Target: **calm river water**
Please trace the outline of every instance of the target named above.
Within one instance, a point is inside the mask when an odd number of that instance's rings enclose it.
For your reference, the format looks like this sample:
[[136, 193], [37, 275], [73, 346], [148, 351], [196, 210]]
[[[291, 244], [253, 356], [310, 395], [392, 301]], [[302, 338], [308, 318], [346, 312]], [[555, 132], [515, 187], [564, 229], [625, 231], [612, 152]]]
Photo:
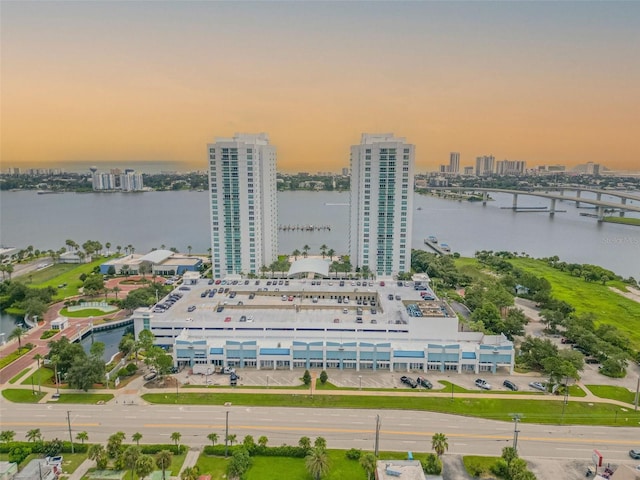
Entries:
[[[190, 244], [193, 252], [205, 253], [210, 246], [208, 192], [175, 192], [54, 194], [38, 195], [33, 191], [0, 192], [0, 245], [22, 247], [32, 245], [37, 249], [61, 248], [69, 238], [80, 244], [90, 238], [117, 246], [133, 245], [138, 253], [163, 245], [185, 252]], [[511, 206], [512, 195], [493, 193], [494, 200], [486, 205], [416, 195], [414, 205], [413, 248], [424, 248], [423, 239], [433, 234], [463, 256], [472, 256], [478, 249], [525, 252], [534, 257], [558, 255], [564, 261], [601, 265], [621, 275], [640, 278], [640, 228], [606, 223], [598, 224], [595, 219], [579, 215], [592, 210], [578, 209], [570, 202], [559, 203], [557, 208], [567, 211], [553, 216], [540, 212], [518, 213], [502, 208]], [[338, 253], [346, 253], [348, 246], [348, 192], [282, 192], [278, 194], [280, 225], [329, 225], [330, 231], [279, 231], [279, 252], [289, 253], [308, 244], [316, 254], [323, 243]], [[548, 200], [531, 197], [519, 196], [519, 206], [548, 206]], [[6, 332], [6, 322], [14, 320], [1, 317], [0, 331]]]

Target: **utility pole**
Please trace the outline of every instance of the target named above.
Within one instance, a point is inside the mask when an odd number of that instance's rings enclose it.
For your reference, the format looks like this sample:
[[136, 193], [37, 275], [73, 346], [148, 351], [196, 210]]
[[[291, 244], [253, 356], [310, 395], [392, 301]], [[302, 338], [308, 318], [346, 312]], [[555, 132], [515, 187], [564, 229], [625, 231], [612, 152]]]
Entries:
[[514, 426], [513, 447], [515, 451], [517, 451], [518, 433], [519, 435], [518, 424], [519, 420], [522, 418], [522, 414], [521, 414], [515, 413], [517, 414], [510, 414], [515, 422]]
[[374, 449], [374, 454], [377, 459], [379, 452], [379, 440], [380, 428], [381, 424], [379, 415], [377, 415], [376, 418], [375, 438]]
[[68, 428], [71, 446], [71, 452], [73, 455], [74, 451], [74, 447], [72, 433], [70, 419], [70, 411], [67, 411]]
[[228, 448], [229, 428], [229, 412], [227, 409], [226, 414], [225, 433], [225, 457], [229, 456], [228, 455]]

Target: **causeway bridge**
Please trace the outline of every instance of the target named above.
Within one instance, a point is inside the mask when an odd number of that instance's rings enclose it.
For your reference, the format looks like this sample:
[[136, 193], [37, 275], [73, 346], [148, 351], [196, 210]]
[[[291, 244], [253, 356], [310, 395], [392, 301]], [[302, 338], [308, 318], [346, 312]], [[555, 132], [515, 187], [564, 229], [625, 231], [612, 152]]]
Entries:
[[[628, 200], [640, 203], [640, 195], [630, 193], [578, 187], [564, 187], [524, 190], [478, 187], [427, 187], [426, 191], [445, 191], [453, 193], [462, 199], [465, 193], [482, 193], [482, 204], [486, 205], [488, 198], [488, 193], [492, 192], [507, 193], [513, 196], [512, 210], [518, 210], [518, 196], [532, 196], [550, 199], [548, 212], [552, 216], [558, 211], [556, 207], [557, 201], [570, 201], [575, 202], [578, 209], [582, 203], [592, 205], [597, 209], [597, 220], [602, 222], [606, 208], [618, 210], [621, 217], [627, 211], [640, 213], [640, 205], [627, 205]], [[619, 198], [621, 202], [602, 200], [603, 194]], [[596, 198], [586, 198], [581, 196], [582, 191], [596, 193]], [[575, 195], [566, 195], [565, 191], [576, 192]]]

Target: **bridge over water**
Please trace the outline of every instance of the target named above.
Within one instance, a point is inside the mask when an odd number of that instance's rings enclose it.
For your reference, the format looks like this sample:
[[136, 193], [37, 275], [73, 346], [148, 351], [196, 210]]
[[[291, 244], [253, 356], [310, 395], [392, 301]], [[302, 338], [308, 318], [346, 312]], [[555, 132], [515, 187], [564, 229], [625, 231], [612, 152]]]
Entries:
[[[513, 197], [512, 210], [518, 210], [518, 196], [532, 196], [550, 199], [549, 214], [553, 216], [557, 212], [556, 203], [558, 200], [563, 201], [571, 201], [575, 202], [578, 208], [583, 203], [596, 206], [597, 212], [597, 217], [598, 221], [602, 221], [604, 217], [605, 209], [615, 209], [620, 211], [620, 216], [624, 216], [625, 211], [640, 213], [640, 205], [628, 205], [627, 200], [637, 201], [640, 202], [640, 196], [632, 194], [587, 188], [568, 187], [560, 189], [559, 193], [554, 193], [546, 189], [545, 191], [533, 190], [522, 190], [479, 187], [428, 187], [427, 191], [447, 191], [456, 194], [462, 199], [464, 193], [471, 192], [478, 192], [482, 193], [482, 204], [486, 205], [488, 198], [488, 193], [493, 192], [511, 194]], [[580, 192], [585, 191], [596, 193], [595, 199], [581, 197]], [[620, 202], [602, 200], [602, 195], [607, 195], [620, 198]], [[571, 196], [565, 195], [565, 191], [576, 191], [576, 196]]]

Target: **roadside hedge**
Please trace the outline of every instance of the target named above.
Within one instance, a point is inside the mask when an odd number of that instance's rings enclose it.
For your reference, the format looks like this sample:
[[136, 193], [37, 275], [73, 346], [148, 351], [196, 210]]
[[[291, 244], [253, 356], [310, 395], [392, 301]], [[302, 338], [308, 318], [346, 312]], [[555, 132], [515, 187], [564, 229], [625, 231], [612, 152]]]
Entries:
[[[306, 448], [295, 446], [284, 445], [271, 447], [256, 445], [247, 450], [251, 456], [283, 457], [300, 458], [306, 457], [309, 452]], [[215, 456], [224, 456], [225, 452], [225, 446], [223, 445], [207, 446], [203, 450], [206, 455]], [[231, 456], [235, 450], [242, 448], [247, 449], [243, 444], [233, 446], [229, 446], [227, 450]]]

